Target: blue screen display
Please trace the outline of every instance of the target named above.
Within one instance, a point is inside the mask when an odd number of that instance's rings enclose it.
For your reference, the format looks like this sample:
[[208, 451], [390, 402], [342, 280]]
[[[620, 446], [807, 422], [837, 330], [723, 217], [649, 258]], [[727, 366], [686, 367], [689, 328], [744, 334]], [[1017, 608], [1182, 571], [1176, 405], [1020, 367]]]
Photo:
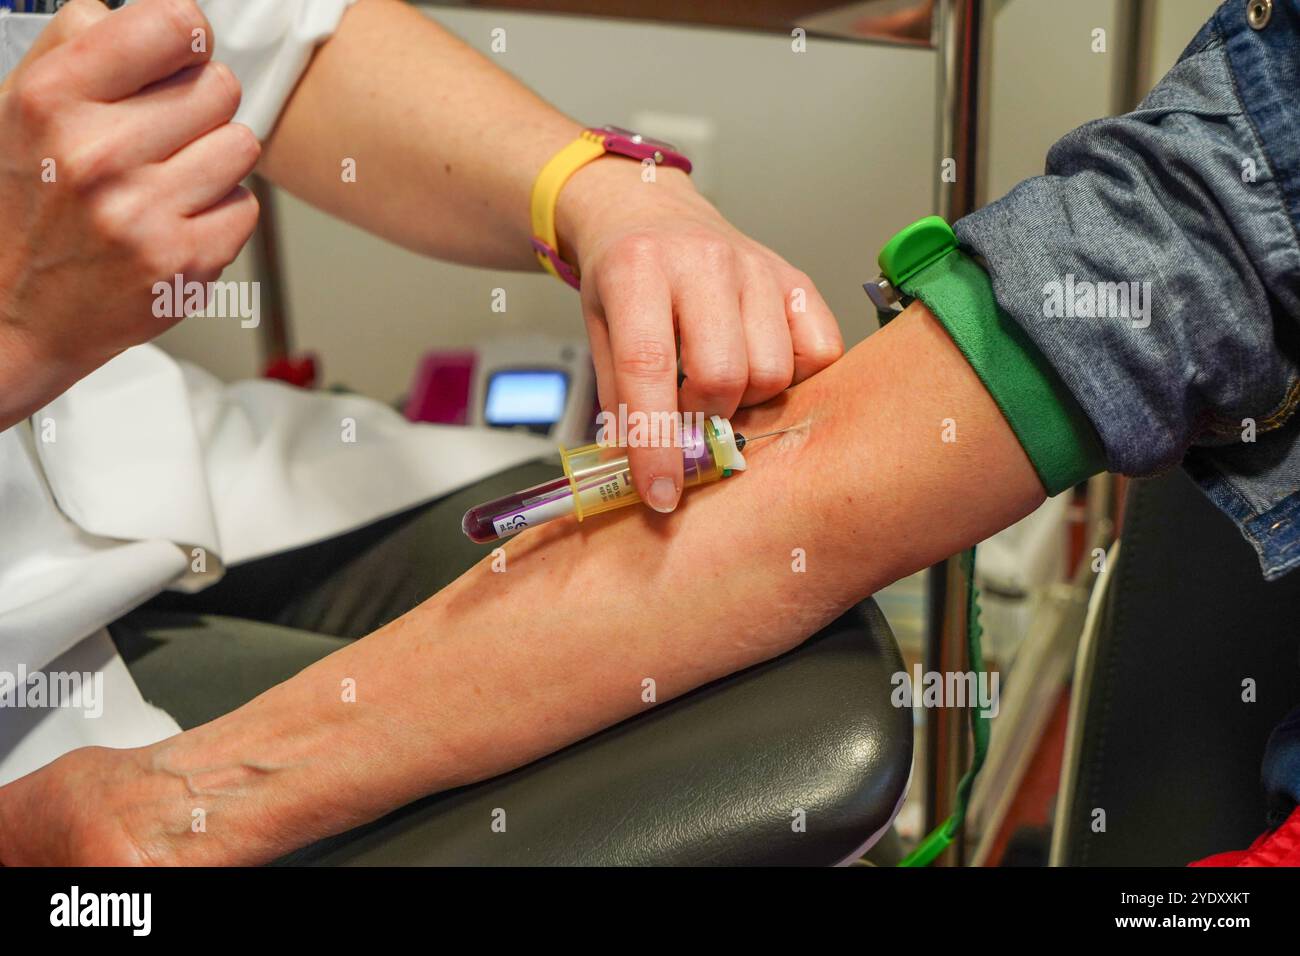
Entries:
[[565, 372], [554, 370], [510, 370], [494, 373], [488, 383], [484, 414], [486, 422], [491, 425], [550, 424], [558, 422], [563, 416], [567, 394], [568, 377]]

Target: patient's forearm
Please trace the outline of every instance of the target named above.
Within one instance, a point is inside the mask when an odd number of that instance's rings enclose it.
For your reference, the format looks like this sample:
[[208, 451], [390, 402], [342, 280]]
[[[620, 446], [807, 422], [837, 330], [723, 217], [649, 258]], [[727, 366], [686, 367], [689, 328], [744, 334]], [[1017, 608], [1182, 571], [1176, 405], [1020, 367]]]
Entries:
[[[563, 521], [525, 533], [505, 546], [506, 571], [494, 572], [488, 559], [400, 620], [320, 662], [230, 715], [152, 748], [150, 765], [190, 787], [188, 801], [207, 807], [207, 833], [189, 833], [189, 804], [181, 802], [172, 839], [191, 860], [257, 861], [363, 822], [422, 795], [503, 772], [644, 710], [643, 679], [655, 680], [659, 702], [791, 648], [865, 595], [1007, 526], [1040, 504], [1044, 494], [1029, 461], [971, 369], [933, 318], [916, 305], [907, 314], [777, 402], [736, 418], [742, 432], [807, 422], [806, 429], [749, 449], [750, 471], [687, 494], [677, 513], [664, 518], [636, 508], [582, 523]], [[793, 570], [795, 548], [806, 553], [806, 572]], [[355, 703], [343, 701], [354, 681]]]

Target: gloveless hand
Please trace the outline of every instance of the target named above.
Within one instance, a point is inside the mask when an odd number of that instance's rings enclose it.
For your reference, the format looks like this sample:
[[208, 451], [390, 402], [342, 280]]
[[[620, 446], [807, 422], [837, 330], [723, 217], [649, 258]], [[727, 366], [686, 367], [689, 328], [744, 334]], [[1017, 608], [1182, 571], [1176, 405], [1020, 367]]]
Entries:
[[[147, 750], [125, 750], [92, 747], [75, 750], [39, 770], [0, 788], [0, 866], [119, 866], [180, 862], [167, 850], [168, 842], [151, 838], [152, 853], [146, 852], [136, 834], [154, 834], [163, 815], [159, 808], [176, 804], [175, 794], [163, 794], [154, 775], [147, 770]], [[185, 826], [183, 808], [175, 813], [174, 828], [179, 830]]]
[[210, 60], [216, 38], [194, 0], [145, 0], [112, 14], [97, 0], [74, 0], [62, 9], [0, 90], [0, 221], [6, 225], [6, 241], [0, 244], [0, 430], [28, 415], [122, 350], [158, 335], [182, 316], [153, 314], [153, 286], [178, 275], [203, 284], [216, 278], [250, 237], [259, 213], [255, 198], [238, 184], [255, 166], [261, 149], [250, 129], [230, 122], [240, 102], [240, 86], [229, 68]]
[[[577, 265], [582, 277], [582, 307], [595, 363], [601, 407], [614, 414], [620, 404], [640, 413], [700, 412], [729, 416], [739, 407], [762, 403], [834, 362], [844, 351], [838, 324], [811, 280], [776, 254], [740, 232], [694, 189], [688, 176], [676, 169], [658, 168], [648, 182], [639, 163], [607, 156], [578, 171], [561, 193], [556, 215], [563, 256]], [[682, 456], [679, 448], [633, 447], [629, 451], [634, 483], [641, 497], [661, 512], [673, 509], [682, 490]], [[684, 382], [678, 387], [679, 347]]]

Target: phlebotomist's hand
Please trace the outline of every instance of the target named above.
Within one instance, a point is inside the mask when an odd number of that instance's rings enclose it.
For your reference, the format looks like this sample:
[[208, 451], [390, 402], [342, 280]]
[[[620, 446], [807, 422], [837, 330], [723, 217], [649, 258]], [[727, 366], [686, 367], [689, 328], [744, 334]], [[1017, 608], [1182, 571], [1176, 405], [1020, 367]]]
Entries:
[[0, 90], [0, 218], [6, 229], [0, 248], [0, 430], [20, 421], [122, 350], [156, 336], [183, 316], [155, 313], [153, 285], [182, 274], [187, 282], [213, 281], [251, 235], [259, 212], [255, 198], [238, 184], [256, 164], [261, 148], [249, 128], [230, 122], [240, 101], [240, 87], [231, 70], [210, 60], [215, 41], [207, 21], [193, 0], [144, 0], [112, 14], [98, 0], [74, 0], [62, 9]]
[[[641, 413], [700, 412], [730, 416], [738, 407], [758, 404], [831, 364], [844, 352], [838, 323], [810, 279], [779, 256], [737, 230], [695, 190], [686, 172], [657, 167], [653, 181], [646, 181], [641, 165], [624, 157], [605, 156], [579, 170], [560, 193], [556, 218], [562, 257], [577, 266], [581, 278], [581, 302], [596, 369], [602, 409], [615, 414], [620, 404]], [[629, 450], [635, 486], [643, 499], [662, 512], [675, 508], [682, 489], [682, 456], [679, 448], [633, 447]], [[678, 343], [683, 383], [678, 388]]]

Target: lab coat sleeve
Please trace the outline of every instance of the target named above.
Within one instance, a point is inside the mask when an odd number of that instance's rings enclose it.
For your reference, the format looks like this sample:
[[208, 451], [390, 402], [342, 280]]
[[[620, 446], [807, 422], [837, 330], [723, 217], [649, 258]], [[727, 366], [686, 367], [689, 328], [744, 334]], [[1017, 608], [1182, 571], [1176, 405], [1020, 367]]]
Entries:
[[[214, 31], [214, 56], [232, 69], [242, 85], [243, 99], [235, 120], [250, 127], [261, 141], [271, 133], [282, 110], [306, 68], [317, 46], [331, 37], [353, 0], [198, 0]], [[17, 65], [49, 19], [46, 15], [16, 15], [0, 9], [0, 79]]]
[[235, 120], [249, 126], [261, 141], [269, 136], [283, 108], [305, 70], [317, 46], [332, 35], [353, 0], [200, 0], [200, 4], [211, 24], [215, 38], [215, 57], [233, 70], [242, 85], [243, 99]]

